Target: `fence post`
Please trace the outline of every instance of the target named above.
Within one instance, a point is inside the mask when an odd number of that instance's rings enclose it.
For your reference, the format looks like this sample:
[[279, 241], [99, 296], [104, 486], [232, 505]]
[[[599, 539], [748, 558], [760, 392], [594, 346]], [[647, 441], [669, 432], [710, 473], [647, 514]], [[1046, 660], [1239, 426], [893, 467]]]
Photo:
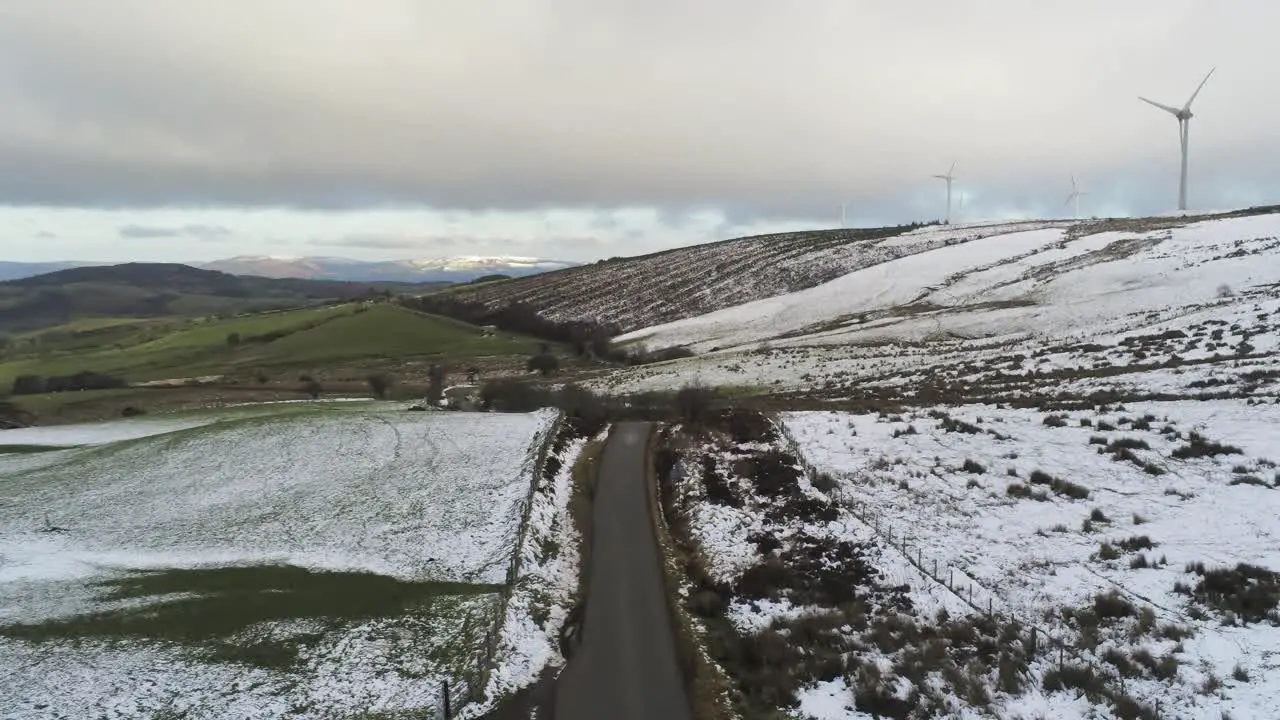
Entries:
[[1037, 649], [1037, 633], [1038, 629], [1036, 626], [1032, 626], [1031, 631], [1031, 653], [1034, 655]]
[[988, 599], [988, 617], [992, 616], [993, 611], [992, 610], [992, 599], [990, 596]]
[[968, 586], [968, 600], [970, 605], [972, 606], [973, 592], [973, 585], [971, 581]]
[[449, 685], [447, 680], [445, 680], [442, 685], [443, 689], [443, 707], [445, 720], [449, 720], [452, 716], [450, 701]]
[[937, 567], [937, 560], [938, 559], [934, 558], [933, 563], [933, 571], [932, 575], [936, 580], [938, 574]]
[[922, 567], [922, 551], [918, 546], [917, 551], [917, 565]]
[[949, 576], [947, 584], [949, 589], [954, 589], [954, 567], [949, 568]]

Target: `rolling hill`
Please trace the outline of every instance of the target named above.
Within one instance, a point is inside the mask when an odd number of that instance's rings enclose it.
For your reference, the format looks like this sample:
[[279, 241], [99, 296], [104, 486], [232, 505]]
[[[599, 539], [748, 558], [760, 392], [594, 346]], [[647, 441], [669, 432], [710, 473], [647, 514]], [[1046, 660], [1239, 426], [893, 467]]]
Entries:
[[11, 350], [0, 363], [0, 388], [8, 388], [21, 375], [60, 376], [87, 370], [119, 376], [132, 382], [290, 368], [318, 368], [346, 362], [366, 362], [418, 356], [452, 357], [527, 355], [535, 349], [533, 341], [504, 334], [491, 335], [453, 320], [422, 314], [393, 305], [351, 303], [203, 321], [175, 321], [124, 328], [109, 341], [93, 346], [38, 346]]
[[130, 263], [121, 265], [76, 267], [0, 283], [0, 331], [16, 332], [65, 324], [81, 318], [143, 318], [237, 313], [307, 305], [325, 301], [358, 298], [374, 292], [425, 291], [433, 286], [245, 277], [178, 264], [158, 263]]
[[633, 331], [614, 339], [621, 344], [655, 350], [670, 347], [690, 348], [700, 356], [624, 370], [591, 381], [598, 388], [619, 392], [671, 389], [694, 383], [731, 388], [737, 394], [768, 396], [783, 403], [852, 403], [856, 406], [974, 402], [1068, 408], [1153, 399], [1243, 399], [1270, 403], [1280, 392], [1280, 207], [1209, 217], [1028, 224], [986, 237], [940, 247], [854, 271], [817, 286]]
[[1280, 213], [1185, 222], [1159, 221], [1146, 228], [1123, 222], [1005, 226], [1000, 234], [926, 250], [854, 271], [818, 286], [636, 331], [618, 338], [622, 342], [639, 342], [653, 347], [690, 346], [696, 350], [742, 346], [765, 341], [811, 345], [923, 340], [935, 337], [983, 340], [1034, 337], [1061, 338], [1081, 334], [1101, 334], [1141, 327], [1154, 319], [1186, 314], [1207, 306], [1245, 302], [1259, 294], [1273, 295], [1280, 284], [1280, 265], [1270, 260], [1280, 253]]
[[1040, 223], [955, 228], [908, 226], [868, 229], [823, 230], [749, 237], [676, 249], [644, 256], [621, 258], [483, 287], [458, 289], [450, 294], [453, 299], [496, 307], [516, 303], [528, 304], [549, 320], [583, 320], [615, 325], [628, 332], [819, 285], [856, 270], [927, 250], [1006, 232], [1011, 228], [1044, 226]]

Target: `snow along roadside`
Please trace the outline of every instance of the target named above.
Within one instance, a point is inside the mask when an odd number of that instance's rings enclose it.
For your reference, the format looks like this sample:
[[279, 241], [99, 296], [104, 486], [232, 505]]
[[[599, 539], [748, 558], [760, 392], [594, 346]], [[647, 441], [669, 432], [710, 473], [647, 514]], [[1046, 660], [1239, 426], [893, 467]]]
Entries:
[[496, 702], [535, 682], [546, 666], [563, 666], [565, 659], [559, 650], [559, 634], [576, 599], [580, 572], [580, 535], [572, 520], [569, 508], [574, 488], [574, 469], [583, 450], [590, 442], [603, 439], [608, 433], [607, 427], [594, 438], [572, 438], [559, 453], [548, 456], [561, 462], [553, 478], [540, 473], [529, 510], [528, 531], [519, 549], [522, 571], [512, 590], [501, 629], [493, 667], [482, 699], [465, 707], [458, 717], [476, 718], [493, 709]]

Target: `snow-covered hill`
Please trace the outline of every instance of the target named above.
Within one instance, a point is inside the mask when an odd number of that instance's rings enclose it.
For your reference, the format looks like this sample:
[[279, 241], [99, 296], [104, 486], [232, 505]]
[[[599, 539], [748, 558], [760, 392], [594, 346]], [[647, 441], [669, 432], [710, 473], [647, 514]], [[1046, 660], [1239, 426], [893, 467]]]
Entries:
[[1068, 226], [1006, 226], [1003, 232], [940, 247], [926, 239], [941, 232], [933, 227], [879, 244], [913, 240], [933, 248], [851, 272], [815, 287], [632, 332], [618, 339], [655, 348], [686, 345], [698, 351], [746, 346], [770, 340], [780, 345], [850, 344], [952, 338], [978, 339], [1053, 338], [1123, 331], [1213, 306], [1243, 302], [1280, 281], [1280, 214], [1180, 222], [1163, 221], [1148, 229], [1122, 229], [1103, 223]]
[[618, 392], [676, 388], [692, 382], [737, 388], [736, 392], [857, 405], [934, 402], [1097, 403], [1116, 399], [1266, 397], [1280, 393], [1280, 212], [1209, 219], [1156, 219], [1028, 228], [938, 248], [856, 271], [816, 287], [630, 333], [621, 340], [652, 349], [685, 345], [700, 353], [698, 357], [617, 371], [590, 381], [597, 388]]
[[913, 232], [911, 226], [883, 228], [826, 230], [756, 236], [681, 248], [645, 256], [619, 258], [503, 284], [457, 292], [452, 297], [495, 307], [516, 303], [529, 304], [545, 316], [557, 320], [589, 320], [615, 325], [627, 331], [690, 317], [820, 285], [854, 271], [905, 256], [995, 234], [1055, 225], [1051, 223], [1003, 224], [939, 227]]

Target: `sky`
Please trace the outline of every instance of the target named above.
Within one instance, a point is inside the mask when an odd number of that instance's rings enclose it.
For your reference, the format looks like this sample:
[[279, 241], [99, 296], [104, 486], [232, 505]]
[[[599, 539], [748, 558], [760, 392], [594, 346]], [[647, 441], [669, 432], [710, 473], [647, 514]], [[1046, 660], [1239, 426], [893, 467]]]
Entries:
[[157, 1], [0, 0], [0, 260], [201, 261], [240, 255], [319, 255], [382, 259], [504, 254], [584, 261], [764, 232], [839, 226], [844, 202], [849, 226], [869, 226], [938, 219], [946, 212], [941, 174], [955, 162], [955, 221], [1065, 216], [1074, 172], [1086, 215], [1148, 215], [1174, 209], [1179, 158], [1176, 120], [1136, 96], [1180, 107], [1211, 67], [1217, 69], [1192, 108], [1190, 201], [1193, 210], [1280, 203], [1280, 91], [1272, 45], [1280, 3], [1193, 0], [1061, 1], [989, 0], [697, 0], [370, 0]]

